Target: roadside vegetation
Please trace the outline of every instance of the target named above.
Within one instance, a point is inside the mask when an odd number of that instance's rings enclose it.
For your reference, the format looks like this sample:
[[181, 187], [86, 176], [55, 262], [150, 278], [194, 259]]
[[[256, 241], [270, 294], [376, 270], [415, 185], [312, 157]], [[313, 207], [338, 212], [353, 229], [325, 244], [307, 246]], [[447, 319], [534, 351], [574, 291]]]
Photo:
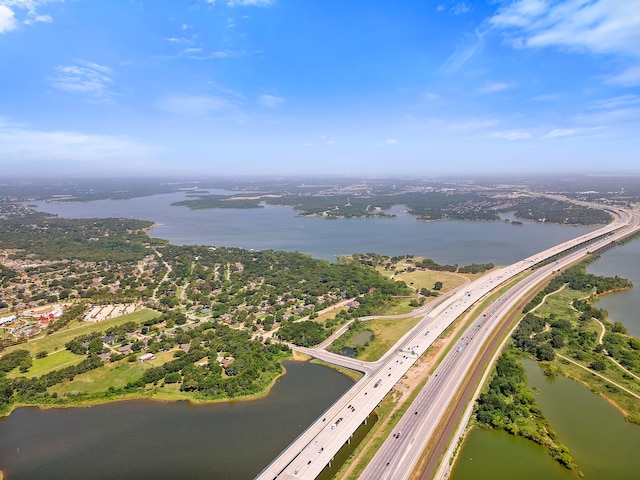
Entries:
[[567, 468], [573, 468], [570, 452], [561, 444], [535, 404], [532, 393], [526, 388], [526, 374], [516, 358], [522, 355], [532, 357], [542, 364], [545, 375], [552, 377], [561, 374], [584, 383], [594, 392], [602, 396], [623, 411], [628, 421], [640, 424], [640, 340], [629, 336], [621, 322], [609, 323], [606, 311], [592, 305], [597, 296], [632, 287], [628, 280], [617, 277], [596, 276], [586, 273], [587, 261], [567, 270], [557, 277], [523, 309], [523, 316], [506, 349], [498, 360], [494, 375], [485, 390], [478, 399], [474, 414], [475, 424], [486, 427], [503, 429], [510, 433], [523, 436], [547, 447], [552, 457]]
[[475, 410], [475, 419], [478, 425], [498, 429], [502, 429], [514, 435], [522, 436], [546, 447], [553, 458], [568, 469], [573, 468], [573, 459], [567, 448], [559, 442], [557, 436], [535, 403], [534, 397], [527, 387], [526, 382], [526, 374], [522, 366], [517, 359], [517, 353], [513, 348], [509, 348], [501, 354], [496, 364], [493, 377], [486, 391], [478, 398]]

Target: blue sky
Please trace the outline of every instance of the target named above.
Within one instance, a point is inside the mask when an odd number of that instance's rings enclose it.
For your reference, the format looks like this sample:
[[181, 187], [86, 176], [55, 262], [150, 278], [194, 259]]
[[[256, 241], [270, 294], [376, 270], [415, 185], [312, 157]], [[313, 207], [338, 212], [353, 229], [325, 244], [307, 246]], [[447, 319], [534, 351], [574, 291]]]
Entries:
[[33, 175], [182, 174], [186, 175], [255, 174], [465, 175], [483, 173], [640, 173], [640, 1], [636, 0], [395, 0], [346, 1], [339, 0], [0, 0], [0, 166], [4, 174]]

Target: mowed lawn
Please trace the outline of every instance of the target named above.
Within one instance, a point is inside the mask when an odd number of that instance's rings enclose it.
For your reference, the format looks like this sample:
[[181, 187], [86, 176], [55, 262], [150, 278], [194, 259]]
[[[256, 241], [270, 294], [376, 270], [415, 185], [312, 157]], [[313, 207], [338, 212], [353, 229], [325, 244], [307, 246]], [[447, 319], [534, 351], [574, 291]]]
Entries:
[[117, 326], [130, 321], [141, 323], [159, 315], [159, 313], [148, 309], [142, 309], [142, 310], [129, 314], [95, 323], [83, 322], [71, 328], [59, 331], [52, 334], [36, 338], [25, 343], [6, 348], [6, 352], [18, 349], [23, 349], [28, 350], [33, 358], [39, 351], [45, 351], [50, 354], [59, 350], [65, 350], [65, 344], [76, 336], [97, 332], [105, 332], [109, 327]]
[[42, 358], [38, 359], [34, 359], [31, 368], [25, 373], [20, 373], [17, 367], [7, 375], [9, 378], [13, 378], [21, 376], [34, 377], [38, 377], [51, 371], [80, 363], [87, 356], [77, 355], [67, 350], [60, 350]]
[[413, 317], [409, 318], [396, 319], [388, 318], [379, 318], [366, 322], [370, 326], [375, 335], [375, 340], [368, 345], [357, 358], [367, 361], [375, 361], [382, 357], [403, 335], [417, 324], [421, 319], [421, 317]]

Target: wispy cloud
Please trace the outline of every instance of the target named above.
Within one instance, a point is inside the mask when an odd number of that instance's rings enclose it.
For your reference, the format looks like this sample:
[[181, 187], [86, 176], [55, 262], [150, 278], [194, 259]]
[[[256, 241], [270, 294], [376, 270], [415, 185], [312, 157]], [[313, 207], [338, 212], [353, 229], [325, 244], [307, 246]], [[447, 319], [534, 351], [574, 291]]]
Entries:
[[63, 161], [69, 171], [79, 172], [83, 168], [92, 171], [103, 168], [107, 165], [114, 170], [125, 167], [146, 164], [153, 159], [160, 149], [140, 142], [125, 136], [88, 134], [79, 132], [55, 130], [50, 131], [35, 129], [0, 118], [0, 161], [6, 167], [12, 165], [18, 167], [28, 161], [32, 167], [44, 172], [59, 170], [61, 163], [49, 164], [53, 161]]
[[589, 107], [592, 109], [610, 109], [633, 106], [633, 105], [640, 106], [640, 95], [628, 94], [615, 97], [604, 99], [598, 100], [591, 103]]
[[396, 139], [392, 138], [388, 139], [383, 141], [375, 142], [371, 145], [379, 147], [393, 145], [397, 144], [400, 142]]
[[453, 15], [459, 15], [467, 13], [470, 9], [464, 2], [462, 2], [453, 6], [450, 10]]
[[464, 43], [457, 45], [455, 51], [444, 63], [440, 70], [441, 73], [448, 74], [452, 74], [457, 71], [476, 54], [482, 51], [484, 47], [484, 34], [477, 30], [476, 30], [474, 36], [468, 36]]
[[473, 119], [458, 120], [448, 124], [448, 129], [454, 131], [476, 131], [494, 127], [500, 123], [497, 119], [477, 119], [473, 118]]
[[276, 0], [229, 0], [225, 3], [230, 7], [243, 6], [257, 6], [264, 7], [272, 5]]
[[230, 50], [222, 51], [207, 51], [203, 48], [193, 47], [187, 48], [180, 51], [178, 55], [169, 58], [173, 59], [180, 58], [186, 58], [194, 60], [204, 60], [223, 59], [236, 57], [240, 57], [246, 55], [246, 52], [242, 51], [234, 51]]
[[[608, 76], [605, 80], [606, 83], [625, 87], [634, 87], [640, 85], [640, 65], [636, 65], [625, 70], [621, 72]], [[640, 48], [640, 45], [637, 47]]]
[[[8, 32], [17, 28], [20, 23], [27, 25], [43, 22], [46, 23], [51, 23], [53, 20], [50, 15], [39, 13], [38, 9], [46, 4], [58, 2], [63, 0], [0, 0], [0, 34]], [[17, 12], [21, 12], [19, 16], [16, 15]]]
[[56, 67], [57, 75], [48, 79], [51, 85], [55, 88], [59, 90], [75, 93], [82, 93], [105, 99], [111, 96], [109, 87], [113, 82], [112, 77], [112, 69], [95, 63], [83, 62], [78, 65], [61, 65]]
[[512, 131], [494, 132], [489, 137], [500, 139], [510, 140], [510, 141], [527, 139], [533, 136], [528, 132], [520, 130], [516, 130]]
[[576, 130], [572, 129], [569, 129], [565, 128], [563, 129], [554, 129], [549, 132], [542, 137], [542, 138], [547, 139], [569, 136], [574, 134]]
[[321, 135], [323, 136], [320, 136], [319, 142], [306, 142], [305, 141], [304, 146], [311, 147], [321, 147], [325, 145], [334, 145], [337, 143], [335, 140], [329, 139], [330, 138], [325, 135]]
[[236, 102], [228, 97], [209, 95], [185, 95], [179, 94], [165, 98], [157, 103], [157, 107], [163, 110], [173, 114], [191, 116], [205, 116], [213, 112], [222, 113], [239, 113], [239, 108]]
[[257, 102], [259, 106], [270, 108], [275, 108], [279, 106], [284, 103], [284, 99], [281, 97], [265, 94], [258, 96]]
[[512, 38], [515, 44], [522, 47], [539, 47], [554, 46], [579, 51], [622, 54], [640, 57], [640, 3], [636, 1], [622, 0], [576, 0], [560, 2], [548, 2], [544, 0], [517, 0], [509, 2], [489, 21], [494, 27], [505, 30]]
[[513, 87], [514, 85], [510, 83], [488, 83], [483, 86], [477, 89], [477, 92], [486, 94], [489, 93], [493, 93], [505, 90]]
[[640, 122], [640, 95], [627, 94], [615, 97], [597, 100], [588, 105], [588, 110], [582, 113], [574, 115], [572, 120], [583, 124], [607, 127], [614, 125], [627, 124], [632, 124]]
[[563, 95], [556, 93], [551, 93], [547, 94], [543, 94], [535, 96], [531, 98], [532, 101], [541, 102], [550, 102], [555, 101], [563, 97], [561, 96]]
[[470, 11], [470, 7], [464, 2], [458, 2], [448, 7], [444, 4], [440, 4], [436, 7], [436, 11], [441, 12], [447, 11], [453, 15], [461, 15], [466, 13]]

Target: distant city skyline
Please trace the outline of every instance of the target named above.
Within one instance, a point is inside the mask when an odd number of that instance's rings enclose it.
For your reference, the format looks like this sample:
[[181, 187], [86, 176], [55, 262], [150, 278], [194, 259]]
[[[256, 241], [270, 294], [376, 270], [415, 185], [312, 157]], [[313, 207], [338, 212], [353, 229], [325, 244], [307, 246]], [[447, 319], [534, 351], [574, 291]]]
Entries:
[[568, 173], [640, 173], [640, 2], [627, 0], [519, 0], [352, 2], [329, 0], [193, 0], [184, 2], [103, 0], [0, 0], [0, 168], [4, 175], [252, 175], [446, 175]]

